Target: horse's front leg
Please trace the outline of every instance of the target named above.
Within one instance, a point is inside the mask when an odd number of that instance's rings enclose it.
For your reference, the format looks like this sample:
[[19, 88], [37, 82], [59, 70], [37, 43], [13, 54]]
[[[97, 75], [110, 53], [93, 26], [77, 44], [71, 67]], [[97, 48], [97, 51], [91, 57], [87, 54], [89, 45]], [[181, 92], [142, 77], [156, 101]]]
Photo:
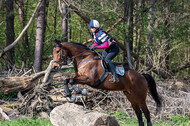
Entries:
[[77, 83], [78, 84], [88, 84], [90, 82], [88, 78], [89, 77], [81, 76], [80, 77], [72, 78], [69, 80], [69, 84], [71, 84], [74, 91], [78, 94], [86, 95], [86, 90], [85, 89], [81, 90], [80, 90], [78, 86], [74, 85]]
[[68, 84], [70, 80], [71, 79], [65, 79], [64, 82], [64, 88], [66, 96], [67, 97], [71, 98], [70, 99], [70, 101], [74, 101], [76, 98], [76, 96], [75, 95], [71, 95], [68, 85]]
[[64, 88], [66, 96], [66, 97], [70, 97], [71, 95], [68, 85], [69, 81], [69, 79], [65, 79], [64, 82]]

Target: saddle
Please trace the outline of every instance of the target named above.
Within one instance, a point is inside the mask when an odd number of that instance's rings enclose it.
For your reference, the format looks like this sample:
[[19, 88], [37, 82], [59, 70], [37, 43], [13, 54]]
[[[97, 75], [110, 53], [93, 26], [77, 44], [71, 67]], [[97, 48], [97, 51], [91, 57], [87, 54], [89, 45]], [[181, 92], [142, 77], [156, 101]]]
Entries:
[[[112, 62], [114, 66], [116, 73], [117, 74], [121, 76], [124, 76], [125, 72], [125, 70], [123, 66], [123, 63], [120, 63]], [[107, 63], [103, 60], [102, 60], [101, 64], [103, 69], [104, 69], [105, 72], [107, 72], [111, 73], [110, 69]]]
[[[98, 79], [92, 87], [96, 88], [107, 78], [108, 74], [111, 74], [111, 72], [107, 64], [103, 59], [101, 63], [101, 64], [104, 71], [100, 78]], [[111, 62], [113, 63], [115, 67], [114, 67], [116, 70], [116, 74], [121, 75], [119, 76], [124, 76], [125, 72], [125, 68], [123, 67], [123, 63], [121, 63]]]

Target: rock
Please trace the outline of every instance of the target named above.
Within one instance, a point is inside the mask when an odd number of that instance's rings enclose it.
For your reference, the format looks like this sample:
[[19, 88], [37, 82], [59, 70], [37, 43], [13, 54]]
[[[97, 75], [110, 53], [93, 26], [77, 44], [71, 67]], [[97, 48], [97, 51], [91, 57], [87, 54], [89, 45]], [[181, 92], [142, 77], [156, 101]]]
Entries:
[[73, 103], [65, 103], [65, 104], [58, 106], [53, 109], [50, 114], [50, 119], [51, 123], [55, 126], [119, 126], [119, 125], [116, 119], [113, 117], [107, 114], [96, 112], [88, 110], [86, 110], [81, 106], [77, 105]]

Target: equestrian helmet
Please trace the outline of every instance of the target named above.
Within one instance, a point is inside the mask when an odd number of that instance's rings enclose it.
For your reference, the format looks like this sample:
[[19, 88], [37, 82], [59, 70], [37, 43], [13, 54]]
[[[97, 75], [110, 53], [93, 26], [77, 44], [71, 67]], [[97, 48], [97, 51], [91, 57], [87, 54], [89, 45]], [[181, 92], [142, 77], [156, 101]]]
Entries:
[[96, 20], [91, 20], [89, 24], [89, 27], [92, 28], [99, 28], [100, 27], [100, 23]]

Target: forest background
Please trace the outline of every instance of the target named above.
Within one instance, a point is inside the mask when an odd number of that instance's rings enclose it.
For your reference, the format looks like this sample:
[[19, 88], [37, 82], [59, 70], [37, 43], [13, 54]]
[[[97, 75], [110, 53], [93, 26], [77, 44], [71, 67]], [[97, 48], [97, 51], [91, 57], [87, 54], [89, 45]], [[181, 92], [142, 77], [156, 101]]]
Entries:
[[[127, 62], [130, 68], [134, 69], [141, 73], [150, 73], [155, 77], [157, 81], [172, 80], [176, 80], [185, 81], [186, 84], [190, 84], [190, 40], [189, 36], [190, 28], [190, 1], [188, 0], [105, 0], [0, 0], [0, 77], [8, 76], [15, 76], [12, 70], [18, 69], [19, 72], [21, 68], [26, 72], [32, 68], [34, 72], [39, 72], [45, 70], [52, 59], [52, 55], [53, 47], [52, 42], [56, 40], [71, 42], [81, 43], [89, 46], [93, 44], [89, 27], [88, 27], [90, 20], [95, 19], [99, 21], [101, 25], [101, 28], [108, 32], [117, 42], [120, 47], [120, 54], [113, 60], [117, 62]], [[173, 91], [167, 91], [163, 90], [163, 87], [159, 87], [159, 91], [165, 99], [166, 103], [171, 107], [170, 101], [175, 101], [173, 106], [180, 108], [180, 104], [184, 103], [181, 108], [184, 108], [184, 112], [189, 106], [189, 94], [176, 94], [172, 100], [168, 95], [173, 96]], [[178, 115], [177, 108], [171, 112], [166, 106], [166, 112]], [[169, 83], [168, 82], [162, 83], [165, 85]], [[188, 115], [188, 110], [185, 114], [183, 115]]]
[[[190, 74], [190, 56], [189, 27], [190, 18], [189, 9], [190, 2], [187, 0], [163, 0], [159, 1], [153, 0], [98, 0], [74, 0], [76, 1], [68, 0], [44, 0], [40, 1], [36, 0], [31, 1], [27, 0], [0, 0], [0, 51], [1, 55], [0, 62], [0, 70], [9, 69], [16, 67], [20, 68], [23, 64], [25, 68], [34, 68], [36, 72], [38, 72], [46, 68], [51, 59], [53, 46], [52, 45], [53, 40], [69, 41], [86, 44], [88, 47], [94, 42], [88, 43], [87, 41], [91, 38], [88, 26], [91, 19], [96, 19], [101, 23], [101, 28], [108, 32], [120, 45], [121, 50], [115, 61], [120, 62], [128, 62], [130, 67], [142, 72], [153, 72], [159, 78], [188, 78]], [[32, 22], [28, 24], [33, 13], [35, 8], [37, 8], [37, 13]], [[19, 41], [9, 49], [5, 48], [16, 40], [19, 36]], [[20, 38], [20, 34], [27, 24], [29, 25], [29, 26]], [[35, 7], [40, 3], [39, 8]]]

